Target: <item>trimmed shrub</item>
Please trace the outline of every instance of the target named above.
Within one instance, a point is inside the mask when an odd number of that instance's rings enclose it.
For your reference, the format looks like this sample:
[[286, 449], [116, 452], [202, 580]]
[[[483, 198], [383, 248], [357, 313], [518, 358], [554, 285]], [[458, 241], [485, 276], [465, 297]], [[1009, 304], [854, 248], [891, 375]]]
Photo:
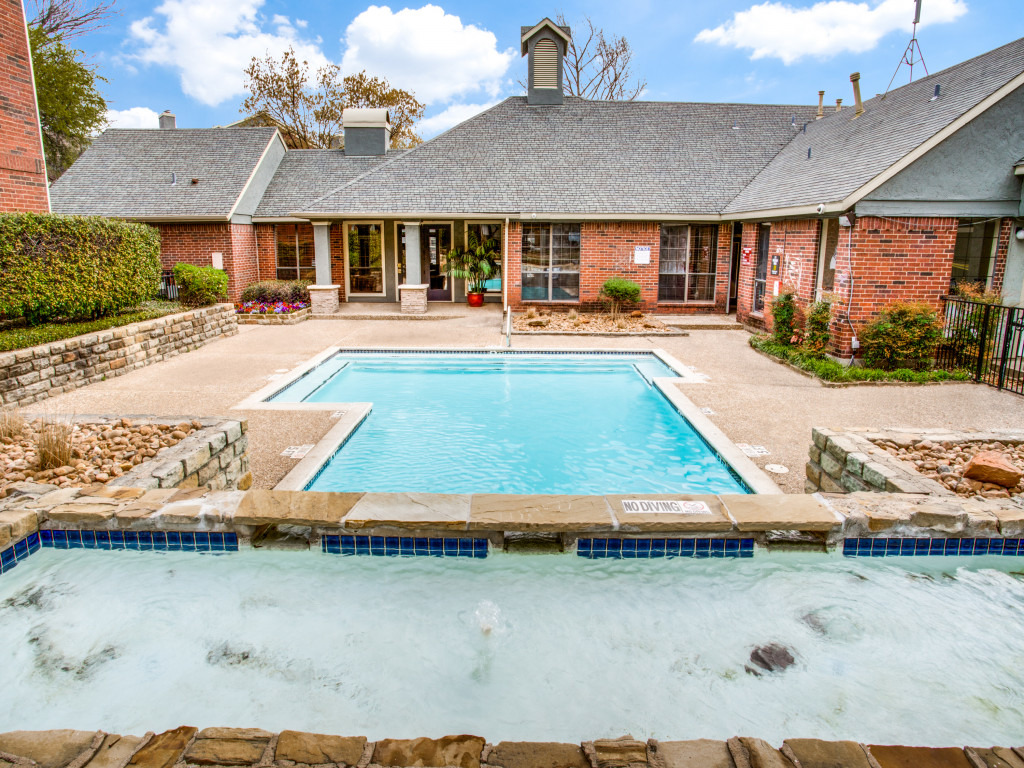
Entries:
[[831, 339], [830, 327], [832, 318], [832, 302], [826, 297], [812, 304], [807, 313], [803, 346], [804, 350], [809, 354], [822, 357], [828, 349]]
[[608, 279], [603, 285], [600, 291], [600, 295], [608, 299], [611, 303], [612, 312], [617, 314], [622, 305], [629, 305], [639, 303], [641, 296], [641, 286], [629, 279], [616, 277]]
[[178, 299], [182, 304], [192, 307], [207, 306], [215, 303], [226, 295], [228, 283], [228, 276], [224, 271], [211, 267], [201, 267], [185, 263], [177, 263], [173, 270], [174, 278], [178, 288]]
[[308, 304], [310, 300], [308, 286], [312, 283], [303, 280], [291, 281], [271, 280], [254, 283], [246, 287], [241, 294], [241, 302], [280, 303], [304, 303]]
[[775, 341], [781, 344], [791, 344], [798, 343], [802, 330], [801, 313], [796, 301], [795, 290], [786, 288], [772, 301], [771, 310], [773, 319], [772, 334]]
[[942, 337], [941, 323], [935, 311], [927, 305], [920, 303], [896, 302], [885, 308], [877, 320], [865, 327], [859, 334], [865, 364], [870, 367], [891, 371], [902, 368], [913, 370], [922, 370], [930, 367], [934, 359], [937, 346]]
[[0, 219], [0, 316], [24, 318], [30, 326], [56, 319], [74, 320], [99, 318], [137, 306], [156, 295], [160, 278], [160, 238], [157, 230], [146, 225], [96, 217], [61, 216], [51, 214], [3, 213]]

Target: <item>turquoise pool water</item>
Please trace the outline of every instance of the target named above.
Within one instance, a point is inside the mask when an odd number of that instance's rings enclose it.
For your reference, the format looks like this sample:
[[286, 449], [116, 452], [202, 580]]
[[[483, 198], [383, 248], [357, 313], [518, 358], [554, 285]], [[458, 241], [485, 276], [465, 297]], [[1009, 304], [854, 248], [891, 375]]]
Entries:
[[341, 354], [332, 358], [273, 397], [274, 402], [373, 402], [372, 412], [306, 489], [322, 491], [345, 491], [546, 494], [667, 493], [746, 493], [746, 487], [651, 383], [651, 378], [677, 375], [652, 354], [591, 355], [469, 354]]

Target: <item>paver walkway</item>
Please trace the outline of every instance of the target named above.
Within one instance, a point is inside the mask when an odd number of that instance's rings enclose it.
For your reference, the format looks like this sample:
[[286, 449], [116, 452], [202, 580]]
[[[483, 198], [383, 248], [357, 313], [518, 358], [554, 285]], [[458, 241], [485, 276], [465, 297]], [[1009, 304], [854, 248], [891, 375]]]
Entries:
[[[747, 346], [748, 332], [729, 330], [694, 330], [686, 337], [513, 337], [513, 348], [661, 348], [710, 377], [707, 383], [679, 385], [697, 405], [713, 409], [712, 420], [735, 442], [766, 446], [771, 454], [754, 460], [760, 465], [776, 463], [790, 467], [789, 475], [774, 476], [783, 490], [797, 494], [803, 490], [803, 471], [813, 425], [969, 429], [1024, 428], [1024, 398], [976, 384], [830, 388], [761, 356]], [[394, 320], [310, 320], [294, 326], [241, 326], [237, 336], [213, 342], [200, 349], [117, 378], [95, 384], [25, 409], [34, 413], [184, 416], [243, 416], [249, 418], [251, 464], [257, 487], [273, 487], [296, 462], [279, 455], [287, 446], [317, 442], [334, 421], [330, 412], [230, 411], [231, 407], [267, 383], [269, 378], [293, 368], [329, 346], [439, 348], [504, 346], [499, 312], [485, 310], [456, 318], [426, 322]]]

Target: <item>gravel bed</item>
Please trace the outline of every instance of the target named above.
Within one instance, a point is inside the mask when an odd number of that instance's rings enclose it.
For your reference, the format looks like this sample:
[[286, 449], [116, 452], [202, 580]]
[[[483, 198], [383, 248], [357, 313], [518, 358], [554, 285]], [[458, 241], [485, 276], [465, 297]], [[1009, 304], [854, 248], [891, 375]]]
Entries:
[[900, 447], [891, 441], [874, 441], [877, 445], [895, 457], [913, 464], [921, 474], [940, 483], [950, 490], [964, 497], [982, 496], [988, 498], [1007, 498], [1024, 496], [1024, 479], [1012, 489], [963, 477], [965, 466], [974, 455], [982, 451], [994, 451], [1000, 453], [1012, 464], [1024, 472], [1024, 444], [1008, 445], [998, 442], [949, 442], [934, 443], [929, 440], [922, 440], [908, 447]]

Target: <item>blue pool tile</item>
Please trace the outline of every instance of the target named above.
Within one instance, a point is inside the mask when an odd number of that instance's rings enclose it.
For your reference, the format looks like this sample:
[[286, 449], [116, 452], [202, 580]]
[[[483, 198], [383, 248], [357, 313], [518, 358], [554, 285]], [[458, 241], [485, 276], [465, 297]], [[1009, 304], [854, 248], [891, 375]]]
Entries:
[[356, 554], [363, 555], [370, 555], [370, 540], [368, 536], [355, 536], [355, 546]]
[[129, 531], [123, 532], [125, 550], [126, 549], [131, 550], [140, 550], [139, 536], [139, 532]]
[[651, 555], [652, 543], [650, 539], [640, 539], [636, 541], [636, 551], [639, 557], [650, 557]]
[[635, 553], [637, 548], [637, 541], [633, 539], [626, 539], [621, 541], [620, 550], [624, 555], [627, 553]]
[[110, 550], [111, 546], [110, 531], [96, 531], [96, 548], [103, 550]]
[[153, 538], [152, 536], [154, 550], [161, 551], [168, 551], [167, 533], [161, 531], [153, 532]]
[[458, 543], [457, 539], [449, 538], [445, 538], [443, 541], [443, 551], [446, 556], [457, 556], [458, 552]]
[[973, 555], [985, 555], [989, 554], [989, 540], [984, 538], [976, 538], [974, 541], [974, 546]]
[[740, 550], [740, 540], [730, 539], [725, 541], [725, 551], [728, 556], [736, 556]]
[[0, 552], [0, 565], [13, 567], [13, 566], [16, 561], [15, 551], [13, 547], [9, 547]]
[[993, 555], [1001, 555], [1003, 552], [1003, 539], [990, 539], [988, 542], [988, 554]]
[[14, 544], [12, 547], [15, 559], [20, 560], [27, 558], [28, 554], [28, 545], [26, 540], [22, 539]]
[[444, 543], [442, 538], [431, 538], [428, 540], [429, 544], [429, 555], [440, 557], [444, 555]]
[[929, 539], [924, 538], [920, 538], [915, 540], [914, 556], [927, 556], [929, 553], [930, 543]]
[[237, 552], [239, 548], [237, 532], [227, 532], [223, 534], [224, 551], [230, 551]]
[[68, 530], [66, 532], [67, 548], [83, 548], [82, 532], [78, 530]]
[[45, 529], [40, 532], [40, 540], [41, 546], [50, 548], [54, 546], [53, 535], [53, 530]]
[[38, 533], [32, 533], [27, 538], [29, 553], [33, 553], [40, 548], [40, 536]]
[[210, 534], [206, 532], [197, 532], [195, 535], [195, 539], [196, 551], [201, 552], [208, 552], [213, 548], [211, 547]]
[[110, 536], [111, 548], [115, 550], [123, 550], [126, 545], [124, 532], [118, 531], [111, 531]]
[[592, 540], [590, 539], [579, 539], [577, 542], [577, 553], [582, 556], [586, 556], [590, 554], [591, 550]]
[[885, 551], [886, 555], [896, 555], [900, 554], [902, 544], [902, 540], [898, 538], [891, 538], [889, 539], [885, 539]]
[[153, 547], [153, 533], [148, 531], [142, 531], [138, 533], [138, 541], [139, 549], [145, 551], [152, 551]]
[[725, 541], [722, 539], [712, 539], [710, 545], [710, 549], [712, 557], [721, 558], [725, 556]]
[[945, 539], [930, 539], [929, 555], [933, 556], [944, 555], [945, 551]]
[[959, 554], [960, 545], [960, 541], [956, 539], [946, 539], [945, 542], [943, 552], [947, 556], [953, 555], [954, 556]]
[[666, 553], [666, 539], [652, 539], [650, 542], [650, 553], [651, 557], [663, 557]]
[[483, 538], [474, 540], [473, 551], [473, 556], [476, 558], [486, 558], [488, 555], [488, 540]]
[[181, 538], [181, 534], [177, 532], [167, 532], [167, 549], [170, 551], [181, 551], [182, 547]]

